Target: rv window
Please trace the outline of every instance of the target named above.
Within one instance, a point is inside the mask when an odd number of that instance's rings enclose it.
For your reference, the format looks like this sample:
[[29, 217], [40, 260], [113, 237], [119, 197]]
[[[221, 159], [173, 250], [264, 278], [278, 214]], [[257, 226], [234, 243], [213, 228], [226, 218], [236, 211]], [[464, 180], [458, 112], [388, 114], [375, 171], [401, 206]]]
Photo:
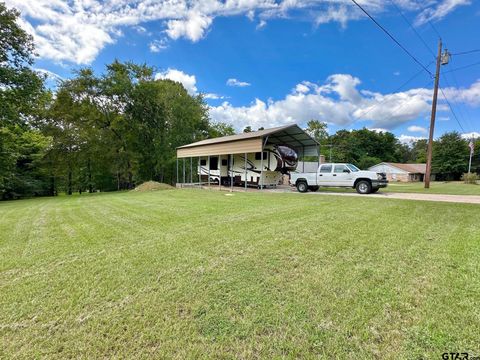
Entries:
[[222, 166], [227, 166], [228, 162], [227, 159], [222, 159], [222, 163], [221, 161]]
[[320, 171], [320, 173], [331, 173], [332, 167], [332, 165], [322, 165]]
[[205, 159], [201, 159], [200, 162], [201, 167], [202, 166], [206, 166], [207, 162], [207, 160]]
[[[261, 152], [257, 152], [256, 154], [255, 152], [255, 160], [261, 160]], [[267, 152], [264, 151], [263, 154], [263, 160], [267, 160]]]
[[210, 160], [210, 169], [213, 170], [218, 170], [218, 157], [211, 157]]

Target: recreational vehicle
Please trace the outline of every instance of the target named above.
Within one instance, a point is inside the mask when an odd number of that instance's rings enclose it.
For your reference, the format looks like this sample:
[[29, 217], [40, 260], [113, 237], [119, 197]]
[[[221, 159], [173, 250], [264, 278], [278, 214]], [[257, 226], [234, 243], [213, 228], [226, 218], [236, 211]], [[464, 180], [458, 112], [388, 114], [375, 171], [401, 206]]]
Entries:
[[279, 182], [283, 174], [285, 174], [296, 169], [298, 161], [298, 155], [292, 148], [282, 145], [267, 145], [262, 152], [229, 155], [211, 156], [206, 156], [200, 157], [198, 172], [201, 178], [202, 182], [207, 182], [225, 185], [231, 185], [232, 180], [234, 186], [245, 186], [245, 181], [247, 186], [264, 187], [275, 187]]

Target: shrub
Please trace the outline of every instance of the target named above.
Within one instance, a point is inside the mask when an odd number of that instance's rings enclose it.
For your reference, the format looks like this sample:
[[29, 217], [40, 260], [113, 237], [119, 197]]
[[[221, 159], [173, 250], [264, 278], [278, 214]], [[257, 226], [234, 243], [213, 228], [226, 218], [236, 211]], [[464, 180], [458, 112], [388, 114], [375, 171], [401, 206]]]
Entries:
[[480, 180], [480, 176], [475, 173], [464, 173], [462, 176], [462, 180], [467, 184], [477, 184], [477, 181]]

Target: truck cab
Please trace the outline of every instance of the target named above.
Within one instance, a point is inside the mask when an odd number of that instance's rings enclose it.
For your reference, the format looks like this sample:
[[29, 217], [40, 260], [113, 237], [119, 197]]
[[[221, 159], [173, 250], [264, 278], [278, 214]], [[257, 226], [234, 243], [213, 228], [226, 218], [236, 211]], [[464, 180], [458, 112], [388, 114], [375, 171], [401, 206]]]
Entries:
[[355, 165], [347, 163], [326, 163], [320, 165], [315, 173], [291, 173], [290, 184], [296, 186], [299, 192], [316, 191], [322, 186], [327, 187], [339, 187], [354, 188], [358, 193], [363, 194], [373, 193], [388, 185], [385, 174], [371, 171], [365, 171], [358, 169]]

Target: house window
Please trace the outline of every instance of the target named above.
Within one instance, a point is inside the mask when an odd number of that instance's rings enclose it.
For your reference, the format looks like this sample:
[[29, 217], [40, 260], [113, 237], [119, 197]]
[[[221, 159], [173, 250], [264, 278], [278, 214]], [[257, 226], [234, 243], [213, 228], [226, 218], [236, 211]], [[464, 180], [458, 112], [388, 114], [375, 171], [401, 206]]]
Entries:
[[206, 166], [207, 162], [207, 160], [205, 159], [201, 159], [200, 162], [201, 167], [202, 166]]
[[211, 157], [210, 160], [210, 169], [213, 170], [218, 170], [218, 157]]
[[[255, 155], [255, 160], [261, 160], [262, 158], [261, 152], [256, 152]], [[263, 152], [263, 160], [267, 160], [267, 152]]]

